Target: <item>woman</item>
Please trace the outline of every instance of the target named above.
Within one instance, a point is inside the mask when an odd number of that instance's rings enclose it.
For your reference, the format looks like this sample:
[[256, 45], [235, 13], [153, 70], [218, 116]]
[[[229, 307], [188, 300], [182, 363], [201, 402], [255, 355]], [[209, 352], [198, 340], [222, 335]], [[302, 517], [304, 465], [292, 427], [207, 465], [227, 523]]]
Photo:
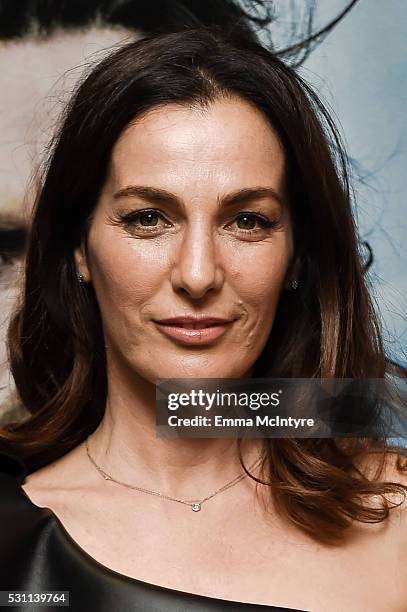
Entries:
[[[309, 87], [274, 55], [242, 36], [225, 36], [214, 30], [200, 29], [145, 39], [126, 46], [101, 62], [78, 87], [54, 144], [36, 205], [27, 259], [25, 292], [9, 332], [12, 369], [22, 401], [33, 415], [25, 422], [8, 426], [4, 433], [3, 476], [1, 589], [69, 591], [72, 609], [209, 610], [257, 608], [307, 610], [405, 610], [407, 599], [407, 534], [405, 492], [407, 483], [400, 449], [388, 447], [385, 440], [282, 439], [236, 441], [220, 439], [160, 439], [155, 436], [155, 380], [165, 378], [238, 378], [251, 377], [380, 378], [392, 370], [386, 358], [363, 275], [348, 188], [345, 157], [330, 117]], [[202, 331], [202, 321], [214, 329], [213, 317], [224, 327], [217, 335]], [[203, 512], [189, 512], [190, 499], [205, 504]]]

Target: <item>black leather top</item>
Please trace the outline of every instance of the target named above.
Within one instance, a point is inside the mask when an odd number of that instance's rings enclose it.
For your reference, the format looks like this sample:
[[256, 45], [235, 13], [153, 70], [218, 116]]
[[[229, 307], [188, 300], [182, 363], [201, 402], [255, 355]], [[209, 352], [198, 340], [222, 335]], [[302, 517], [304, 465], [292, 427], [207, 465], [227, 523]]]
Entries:
[[32, 592], [69, 591], [70, 603], [69, 608], [49, 606], [45, 607], [31, 602], [7, 609], [31, 612], [67, 609], [76, 612], [125, 612], [129, 611], [152, 612], [216, 612], [224, 610], [244, 611], [259, 610], [287, 611], [295, 609], [264, 605], [243, 603], [198, 595], [159, 586], [125, 576], [102, 565], [85, 552], [71, 537], [53, 512], [47, 508], [41, 508], [33, 504], [21, 487], [27, 472], [25, 465], [18, 458], [0, 451], [0, 591], [28, 591]]

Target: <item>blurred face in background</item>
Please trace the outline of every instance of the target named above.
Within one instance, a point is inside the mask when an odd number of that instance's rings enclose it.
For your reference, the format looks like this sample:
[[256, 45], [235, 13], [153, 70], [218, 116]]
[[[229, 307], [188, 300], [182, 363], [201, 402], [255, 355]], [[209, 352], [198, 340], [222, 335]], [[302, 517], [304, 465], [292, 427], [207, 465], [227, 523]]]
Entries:
[[[100, 59], [102, 55], [115, 45], [135, 37], [134, 32], [119, 28], [92, 28], [85, 31], [57, 32], [53, 36], [42, 39], [30, 37], [8, 41], [0, 41], [0, 90], [3, 94], [0, 109], [0, 230], [17, 227], [28, 228], [30, 211], [36, 184], [34, 174], [38, 168], [46, 145], [54, 131], [57, 119], [77, 80], [88, 65]], [[5, 251], [3, 245], [3, 251], [0, 255], [0, 410], [12, 388], [7, 360], [5, 341], [7, 326], [15, 299], [24, 249], [18, 247]], [[0, 238], [0, 245], [7, 241]]]

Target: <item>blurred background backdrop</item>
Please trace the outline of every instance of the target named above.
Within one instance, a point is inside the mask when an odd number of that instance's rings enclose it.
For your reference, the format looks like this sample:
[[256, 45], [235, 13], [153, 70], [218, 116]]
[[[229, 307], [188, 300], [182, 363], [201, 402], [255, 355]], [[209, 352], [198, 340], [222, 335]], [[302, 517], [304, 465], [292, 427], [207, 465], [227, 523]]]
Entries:
[[[329, 104], [341, 125], [348, 151], [354, 163], [356, 205], [362, 237], [369, 241], [374, 255], [374, 260], [369, 273], [380, 310], [387, 330], [385, 334], [387, 347], [391, 355], [399, 361], [406, 362], [407, 326], [407, 126], [406, 118], [407, 86], [406, 37], [407, 3], [402, 0], [360, 0], [323, 42], [318, 46], [304, 63], [301, 72], [317, 89]], [[322, 25], [343, 8], [343, 3], [339, 0], [318, 3], [318, 24]]]

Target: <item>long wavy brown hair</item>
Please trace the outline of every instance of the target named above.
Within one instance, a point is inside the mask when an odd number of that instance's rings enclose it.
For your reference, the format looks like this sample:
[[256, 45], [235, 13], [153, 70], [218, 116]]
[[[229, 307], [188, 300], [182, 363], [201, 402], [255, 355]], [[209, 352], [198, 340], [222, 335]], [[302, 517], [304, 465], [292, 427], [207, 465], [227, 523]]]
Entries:
[[[388, 372], [405, 377], [407, 371], [392, 365], [385, 355], [380, 329], [367, 287], [354, 217], [347, 159], [339, 135], [326, 108], [306, 82], [282, 60], [242, 34], [224, 34], [215, 27], [148, 37], [120, 48], [97, 65], [79, 85], [68, 106], [49, 153], [35, 207], [26, 261], [24, 291], [9, 328], [9, 354], [13, 376], [22, 403], [32, 415], [21, 422], [6, 425], [0, 435], [6, 448], [23, 459], [31, 472], [54, 461], [82, 442], [98, 426], [104, 414], [107, 392], [106, 362], [100, 311], [92, 284], [80, 285], [77, 279], [73, 252], [86, 234], [91, 216], [104, 182], [112, 148], [129, 123], [152, 108], [168, 104], [204, 106], [224, 97], [238, 97], [259, 108], [277, 133], [285, 149], [287, 175], [296, 254], [302, 262], [299, 289], [282, 293], [270, 337], [254, 367], [254, 377], [309, 378], [383, 378]], [[396, 454], [398, 471], [403, 472], [403, 449], [391, 446], [385, 436], [372, 439], [272, 439], [264, 442], [265, 479], [277, 511], [316, 540], [331, 543], [339, 542], [353, 521], [374, 522], [385, 520], [391, 508], [403, 502], [389, 501], [387, 494], [405, 494], [407, 487], [399, 483], [379, 480], [387, 456]], [[378, 470], [372, 478], [365, 474], [356, 460], [372, 453], [379, 454]], [[383, 501], [373, 507], [369, 502], [372, 495]]]

